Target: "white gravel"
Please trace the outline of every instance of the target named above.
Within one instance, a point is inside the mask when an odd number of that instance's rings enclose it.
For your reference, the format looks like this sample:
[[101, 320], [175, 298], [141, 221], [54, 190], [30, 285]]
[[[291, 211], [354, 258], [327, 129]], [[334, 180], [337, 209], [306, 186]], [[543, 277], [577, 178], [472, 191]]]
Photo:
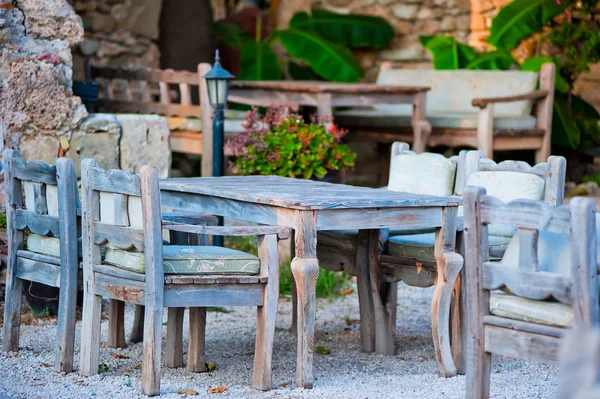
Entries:
[[[217, 368], [213, 372], [198, 374], [189, 372], [185, 369], [163, 369], [161, 381], [161, 396], [165, 398], [178, 398], [187, 396], [176, 392], [182, 389], [190, 389], [198, 392], [198, 396], [187, 397], [268, 398], [464, 398], [464, 376], [447, 379], [438, 377], [431, 335], [429, 313], [432, 290], [409, 287], [399, 284], [398, 321], [395, 340], [396, 352], [394, 356], [370, 355], [361, 353], [359, 348], [358, 301], [356, 293], [333, 301], [318, 299], [315, 341], [315, 346], [323, 346], [332, 352], [326, 355], [315, 354], [313, 390], [295, 388], [296, 337], [288, 331], [291, 318], [291, 302], [284, 298], [280, 302], [273, 360], [273, 390], [269, 392], [258, 392], [251, 389], [251, 378], [253, 359], [255, 312], [248, 308], [228, 308], [231, 313], [209, 312], [207, 328], [207, 361], [216, 362]], [[62, 376], [47, 366], [53, 362], [53, 345], [56, 326], [52, 324], [43, 326], [23, 326], [20, 344], [21, 350], [18, 354], [0, 353], [0, 398], [3, 394], [15, 398], [80, 399], [84, 398], [113, 399], [140, 397], [140, 370], [135, 368], [140, 362], [142, 345], [138, 343], [120, 351], [101, 345], [101, 360], [109, 370], [91, 378], [82, 377], [75, 373]], [[493, 357], [491, 390], [493, 398], [553, 398], [557, 383], [557, 369], [550, 366], [498, 357]], [[209, 395], [208, 387], [227, 386], [228, 392]], [[132, 308], [128, 307], [126, 313], [127, 332], [132, 322]], [[102, 336], [106, 340], [107, 320], [102, 322]], [[77, 335], [75, 360], [77, 369], [79, 337]], [[113, 357], [116, 353], [130, 357], [124, 360]], [[187, 311], [184, 339], [187, 346]]]

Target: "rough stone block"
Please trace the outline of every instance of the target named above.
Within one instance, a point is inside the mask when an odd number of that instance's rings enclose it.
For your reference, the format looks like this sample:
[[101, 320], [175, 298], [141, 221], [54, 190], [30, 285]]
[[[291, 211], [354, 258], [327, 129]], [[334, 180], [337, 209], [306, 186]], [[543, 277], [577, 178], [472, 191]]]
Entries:
[[169, 143], [169, 128], [165, 118], [157, 115], [143, 115], [121, 114], [116, 116], [122, 128], [120, 146], [121, 152], [120, 165], [121, 169], [134, 173], [138, 172], [141, 166], [146, 165], [152, 165], [157, 167], [160, 178], [166, 178], [171, 164], [171, 153]]
[[59, 152], [60, 144], [59, 140], [56, 136], [44, 135], [25, 135], [21, 137], [19, 145], [20, 155], [27, 161], [31, 161], [35, 160], [44, 162], [50, 164], [54, 164]]
[[43, 39], [50, 40], [61, 39], [66, 41], [71, 45], [80, 43], [83, 39], [84, 32], [81, 18], [76, 14], [71, 6], [65, 1], [17, 0], [17, 7], [22, 10], [26, 16], [25, 21], [25, 27], [28, 35], [38, 39]]

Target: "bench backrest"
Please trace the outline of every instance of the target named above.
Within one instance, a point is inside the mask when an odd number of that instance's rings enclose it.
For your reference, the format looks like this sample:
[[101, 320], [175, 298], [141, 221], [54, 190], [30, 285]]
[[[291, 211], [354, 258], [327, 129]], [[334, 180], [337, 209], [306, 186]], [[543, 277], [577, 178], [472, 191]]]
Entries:
[[[476, 114], [478, 109], [472, 106], [471, 100], [477, 98], [514, 96], [531, 92], [535, 90], [538, 82], [539, 74], [533, 72], [513, 71], [447, 70], [431, 70], [391, 69], [391, 65], [384, 63], [381, 68], [376, 83], [384, 85], [428, 86], [432, 89], [427, 94], [426, 110], [428, 115], [467, 113]], [[524, 116], [531, 115], [533, 103], [531, 100], [497, 104], [495, 108], [496, 116]], [[397, 110], [404, 107], [403, 114], [411, 115], [411, 106], [400, 105], [402, 106], [381, 106], [381, 109]]]
[[5, 177], [7, 197], [7, 227], [9, 239], [9, 253], [13, 254], [23, 246], [24, 233], [27, 229], [34, 234], [46, 236], [55, 236], [61, 238], [61, 265], [77, 265], [77, 180], [72, 160], [68, 158], [58, 158], [56, 165], [50, 165], [37, 161], [27, 162], [19, 157], [17, 150], [5, 150], [3, 157], [5, 165]]

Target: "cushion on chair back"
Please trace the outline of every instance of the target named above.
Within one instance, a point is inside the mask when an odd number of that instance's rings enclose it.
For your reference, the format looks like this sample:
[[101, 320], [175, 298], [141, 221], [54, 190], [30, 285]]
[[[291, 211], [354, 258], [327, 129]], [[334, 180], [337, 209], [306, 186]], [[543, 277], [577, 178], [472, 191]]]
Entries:
[[[215, 246], [163, 246], [163, 265], [165, 274], [219, 274], [254, 275], [260, 272], [260, 263], [258, 257], [241, 251]], [[144, 253], [117, 249], [107, 247], [105, 258], [106, 263], [139, 273], [145, 273], [145, 266]]]
[[[376, 83], [386, 85], [427, 86], [431, 88], [427, 95], [427, 115], [435, 115], [457, 113], [477, 113], [478, 109], [472, 106], [471, 100], [477, 98], [514, 96], [535, 91], [538, 80], [538, 74], [533, 72], [513, 71], [490, 71], [456, 70], [451, 71], [433, 70], [383, 69], [379, 73]], [[495, 113], [500, 116], [526, 116], [531, 114], [533, 102], [529, 100], [499, 104], [495, 104]], [[412, 115], [412, 105], [385, 105], [378, 108], [392, 111], [397, 114]]]
[[453, 191], [456, 172], [456, 163], [440, 154], [430, 153], [424, 153], [422, 154], [403, 154], [394, 156], [391, 162], [390, 174], [388, 190], [393, 191], [442, 196], [447, 196], [452, 195]]
[[[471, 174], [467, 180], [467, 186], [478, 186], [486, 189], [487, 195], [496, 197], [506, 203], [519, 199], [542, 200], [545, 186], [545, 180], [535, 174], [506, 171], [482, 171]], [[490, 235], [509, 237], [513, 236], [515, 229], [509, 226], [496, 226], [490, 225], [488, 231]]]

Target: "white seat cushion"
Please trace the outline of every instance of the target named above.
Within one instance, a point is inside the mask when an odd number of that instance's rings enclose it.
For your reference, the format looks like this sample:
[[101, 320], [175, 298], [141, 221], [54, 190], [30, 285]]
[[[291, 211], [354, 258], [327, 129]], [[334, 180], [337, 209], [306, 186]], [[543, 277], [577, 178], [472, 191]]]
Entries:
[[[221, 274], [254, 275], [260, 272], [260, 261], [256, 256], [243, 252], [227, 248], [212, 246], [163, 246], [163, 265], [165, 274], [200, 274], [204, 275]], [[145, 273], [144, 253], [140, 252], [128, 251], [106, 247], [105, 262], [112, 265], [136, 272]]]
[[421, 154], [403, 154], [395, 156], [391, 159], [390, 177], [388, 186], [388, 190], [392, 191], [444, 196], [452, 195], [456, 171], [456, 163], [440, 154], [430, 153], [425, 153]]
[[[201, 118], [173, 116], [166, 116], [165, 118], [171, 131], [185, 131], [202, 132], [202, 122]], [[228, 133], [239, 133], [245, 131], [242, 125], [244, 122], [244, 118], [247, 112], [248, 111], [230, 110], [225, 110], [225, 114], [224, 131]]]

